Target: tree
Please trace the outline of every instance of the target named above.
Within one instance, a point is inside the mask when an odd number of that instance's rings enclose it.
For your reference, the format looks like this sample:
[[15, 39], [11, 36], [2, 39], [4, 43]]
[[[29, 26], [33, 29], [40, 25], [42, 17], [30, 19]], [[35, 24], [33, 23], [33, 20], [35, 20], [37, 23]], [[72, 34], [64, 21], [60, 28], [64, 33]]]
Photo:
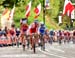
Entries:
[[14, 4], [18, 5], [18, 3], [22, 0], [4, 0], [2, 4], [4, 7], [9, 7], [9, 8], [13, 7]]
[[73, 4], [74, 2], [75, 4], [75, 0], [71, 0]]
[[66, 26], [70, 27], [71, 22], [71, 18], [69, 16], [65, 15], [64, 15], [62, 19], [63, 22], [62, 27], [63, 28], [68, 27]]

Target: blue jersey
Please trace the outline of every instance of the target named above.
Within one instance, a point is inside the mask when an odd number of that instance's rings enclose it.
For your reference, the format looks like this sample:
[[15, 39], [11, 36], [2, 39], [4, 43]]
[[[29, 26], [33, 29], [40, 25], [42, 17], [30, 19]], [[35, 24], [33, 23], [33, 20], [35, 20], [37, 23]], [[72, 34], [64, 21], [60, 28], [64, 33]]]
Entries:
[[54, 35], [54, 31], [52, 29], [50, 32], [51, 37], [52, 36]]
[[39, 30], [40, 34], [44, 35], [45, 33], [45, 27], [43, 26], [42, 28], [41, 26]]
[[17, 31], [16, 29], [16, 35], [19, 36], [20, 32], [21, 31]]

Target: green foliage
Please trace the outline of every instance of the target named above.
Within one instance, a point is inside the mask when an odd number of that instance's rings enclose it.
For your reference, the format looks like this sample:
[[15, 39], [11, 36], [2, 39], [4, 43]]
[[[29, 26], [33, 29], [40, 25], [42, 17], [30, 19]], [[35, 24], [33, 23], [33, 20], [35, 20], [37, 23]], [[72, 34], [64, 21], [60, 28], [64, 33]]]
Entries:
[[52, 9], [48, 10], [47, 11], [47, 12], [50, 16], [50, 18], [54, 18], [58, 15], [59, 11], [59, 8], [60, 0], [50, 0], [50, 8]]
[[[19, 23], [20, 19], [25, 17], [25, 11], [26, 13], [25, 8], [27, 4], [28, 4], [30, 0], [5, 0], [1, 2], [3, 3], [1, 4], [5, 7], [8, 7], [12, 9], [12, 8], [15, 3], [16, 6], [14, 18], [14, 22], [15, 22], [18, 28], [20, 25]], [[59, 9], [59, 1], [61, 0], [50, 0], [50, 5], [51, 9], [50, 10], [46, 10], [46, 14], [49, 14], [51, 19], [55, 18], [57, 16]], [[43, 1], [45, 0], [32, 0], [32, 7], [30, 17], [28, 18], [28, 22], [29, 24], [34, 21], [34, 16], [35, 16], [34, 12], [34, 8], [40, 3], [42, 4], [42, 11], [38, 18], [39, 21], [43, 21]], [[47, 27], [55, 29], [55, 28], [47, 23], [46, 24]], [[1, 1], [2, 0], [0, 0], [0, 1]], [[55, 1], [55, 2], [54, 3], [54, 1]], [[34, 15], [33, 16], [33, 14], [34, 14]]]
[[64, 5], [65, 0], [60, 0], [59, 9], [59, 11], [63, 11]]
[[70, 0], [74, 3], [75, 3], [75, 0]]
[[[0, 6], [1, 4], [0, 9], [1, 9], [0, 12], [1, 14], [4, 8], [2, 7], [7, 7], [11, 9], [12, 9], [12, 8], [15, 3], [16, 6], [14, 18], [14, 21], [16, 24], [18, 28], [20, 25], [20, 19], [25, 17], [25, 14], [26, 10], [25, 9], [28, 4], [30, 0], [0, 0]], [[58, 20], [58, 16], [60, 11], [63, 11], [64, 1], [66, 0], [50, 0], [50, 9], [46, 10], [46, 15], [48, 15], [50, 19], [51, 22], [51, 20], [57, 22]], [[28, 19], [28, 22], [29, 24], [33, 22], [34, 20], [35, 12], [34, 14], [34, 9], [40, 2], [42, 5], [42, 9], [41, 13], [38, 18], [39, 22], [43, 21], [43, 1], [45, 0], [31, 0], [32, 2], [32, 6], [31, 13]], [[69, 22], [71, 21], [67, 20], [68, 19], [70, 18], [64, 17], [63, 19], [64, 21], [62, 22], [64, 22], [62, 26], [60, 26], [64, 28], [65, 24]], [[49, 28], [57, 29], [54, 27], [56, 26], [52, 26], [54, 25], [47, 23], [49, 22], [46, 22], [46, 26]], [[71, 0], [73, 3], [75, 0]], [[69, 24], [70, 24], [71, 23], [69, 23]]]
[[66, 24], [70, 27], [71, 20], [70, 17], [69, 17], [65, 15], [64, 14], [62, 21], [63, 19], [63, 24], [61, 26], [62, 28], [66, 28]]

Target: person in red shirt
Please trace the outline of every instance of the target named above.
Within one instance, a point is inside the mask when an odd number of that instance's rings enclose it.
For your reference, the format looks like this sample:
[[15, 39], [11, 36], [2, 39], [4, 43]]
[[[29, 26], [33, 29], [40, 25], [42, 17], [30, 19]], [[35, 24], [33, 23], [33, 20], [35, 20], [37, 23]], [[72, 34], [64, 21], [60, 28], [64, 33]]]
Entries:
[[28, 28], [28, 24], [23, 24], [22, 23], [21, 28], [22, 33], [26, 33], [26, 32]]
[[15, 43], [15, 39], [16, 35], [15, 25], [13, 23], [9, 32], [10, 32], [10, 34], [12, 42], [12, 47]]
[[75, 43], [75, 29], [73, 32], [73, 40], [72, 38], [74, 45]]
[[26, 19], [22, 19], [20, 30], [21, 30], [21, 39], [22, 43], [21, 41], [23, 48], [24, 51], [25, 49], [26, 41], [25, 43], [27, 35], [27, 31], [29, 27], [27, 23], [27, 20]]
[[67, 30], [64, 34], [64, 44], [65, 42], [69, 43], [70, 41], [70, 32], [68, 31]]
[[30, 29], [29, 30], [31, 38], [30, 39], [31, 48], [33, 49], [33, 50], [35, 54], [35, 47], [36, 43], [34, 41], [36, 40], [35, 35], [36, 35], [38, 31], [38, 27], [39, 25], [37, 20], [36, 20], [30, 25]]
[[31, 35], [33, 33], [37, 33], [38, 29], [38, 24], [36, 22], [32, 24], [30, 30]]
[[70, 31], [68, 31], [67, 34], [67, 43], [69, 43], [71, 39], [70, 35]]
[[23, 18], [20, 20], [20, 24], [21, 34], [24, 33], [25, 34], [27, 32], [28, 28], [27, 18]]

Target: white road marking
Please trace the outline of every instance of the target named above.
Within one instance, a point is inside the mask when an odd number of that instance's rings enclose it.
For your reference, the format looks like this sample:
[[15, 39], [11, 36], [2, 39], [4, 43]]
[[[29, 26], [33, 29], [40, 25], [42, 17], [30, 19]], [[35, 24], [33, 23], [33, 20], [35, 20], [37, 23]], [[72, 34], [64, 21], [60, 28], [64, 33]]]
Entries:
[[49, 43], [46, 47], [48, 48], [46, 49], [49, 49], [60, 52], [64, 53], [66, 52], [58, 48], [56, 48], [52, 46], [49, 45]]
[[39, 49], [41, 52], [45, 54], [50, 56], [54, 56], [60, 58], [66, 58], [68, 57], [61, 56], [54, 54], [44, 51], [43, 51]]
[[52, 50], [58, 51], [64, 53], [66, 52], [60, 49], [56, 48], [50, 46], [48, 49], [50, 48]]
[[47, 56], [42, 54], [41, 55], [39, 54], [13, 54], [9, 55], [7, 54], [5, 55], [0, 55], [1, 58], [3, 57], [7, 58], [6, 57], [12, 58], [10, 57], [20, 57], [18, 58], [22, 57], [20, 58], [25, 57], [42, 57], [42, 58]]

